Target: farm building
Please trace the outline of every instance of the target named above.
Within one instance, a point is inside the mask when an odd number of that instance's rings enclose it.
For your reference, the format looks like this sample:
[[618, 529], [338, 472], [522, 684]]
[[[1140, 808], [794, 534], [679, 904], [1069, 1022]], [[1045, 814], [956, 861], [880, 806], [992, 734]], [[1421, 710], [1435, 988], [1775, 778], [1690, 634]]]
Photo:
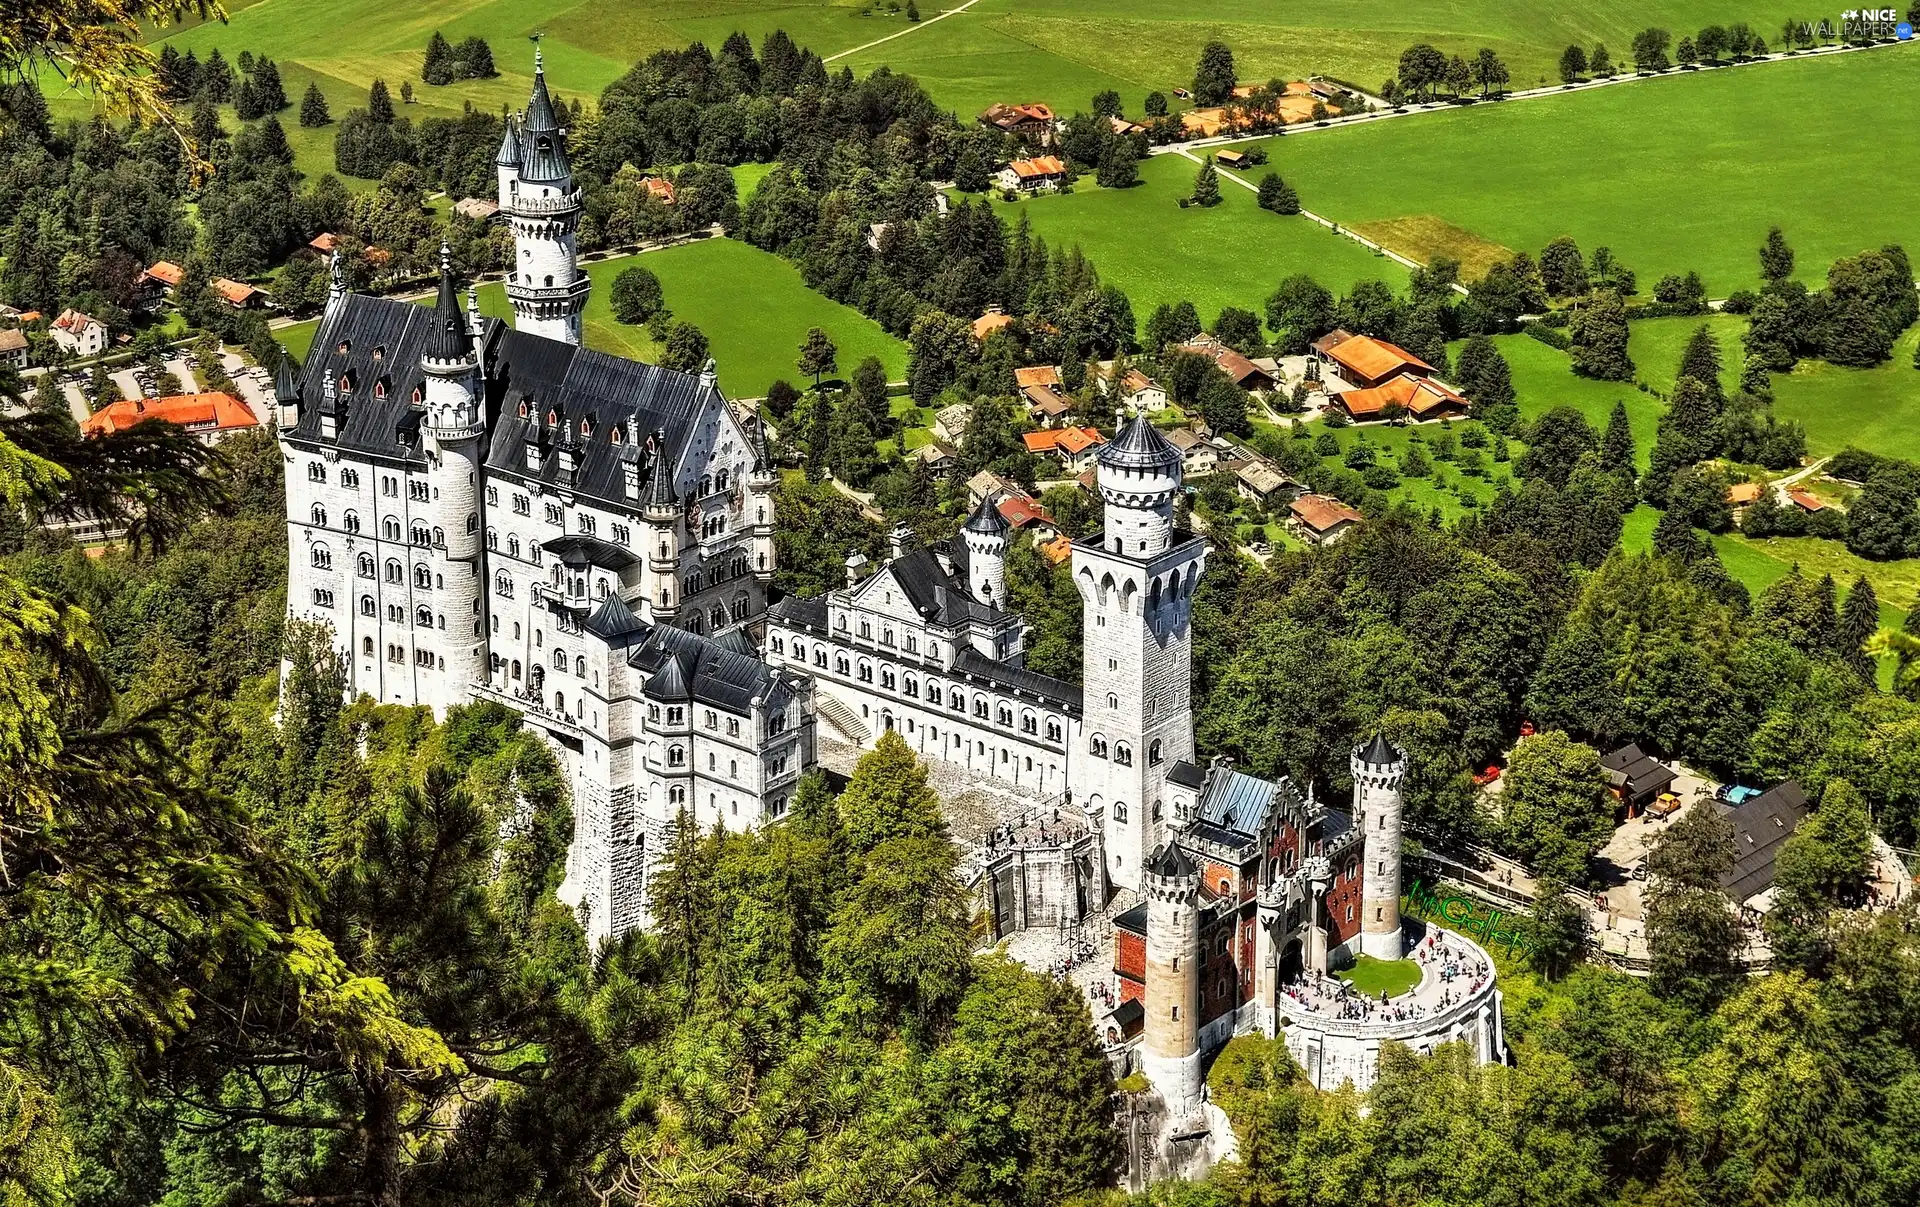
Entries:
[[1009, 104], [997, 102], [981, 113], [978, 120], [983, 125], [1002, 133], [1034, 140], [1043, 145], [1051, 145], [1054, 132], [1054, 114], [1050, 107], [1042, 103]]
[[222, 391], [149, 399], [118, 400], [93, 413], [80, 426], [84, 435], [102, 435], [126, 429], [146, 420], [158, 419], [183, 427], [204, 443], [214, 443], [234, 433], [258, 426], [258, 420], [244, 402]]
[[250, 309], [265, 303], [266, 294], [250, 284], [222, 277], [214, 280], [211, 284], [213, 290], [226, 304], [235, 309]]
[[1325, 369], [1331, 370], [1352, 387], [1366, 389], [1380, 386], [1404, 373], [1425, 377], [1433, 372], [1432, 366], [1404, 349], [1387, 341], [1364, 335], [1354, 335], [1344, 330], [1336, 330], [1313, 342], [1312, 351]]
[[1466, 398], [1435, 379], [1402, 374], [1377, 387], [1345, 391], [1332, 395], [1330, 401], [1356, 422], [1403, 416], [1418, 421], [1466, 414], [1470, 406]]
[[1274, 376], [1210, 334], [1203, 333], [1179, 346], [1179, 350], [1206, 357], [1211, 360], [1241, 388], [1250, 392], [1263, 392], [1272, 390], [1276, 383]]
[[1356, 511], [1332, 497], [1318, 494], [1304, 494], [1290, 503], [1290, 526], [1299, 537], [1313, 544], [1327, 544], [1339, 539], [1363, 521], [1363, 517]]
[[1035, 158], [1014, 160], [999, 172], [999, 182], [1003, 187], [1028, 192], [1056, 190], [1066, 181], [1066, 165], [1057, 156], [1040, 156]]

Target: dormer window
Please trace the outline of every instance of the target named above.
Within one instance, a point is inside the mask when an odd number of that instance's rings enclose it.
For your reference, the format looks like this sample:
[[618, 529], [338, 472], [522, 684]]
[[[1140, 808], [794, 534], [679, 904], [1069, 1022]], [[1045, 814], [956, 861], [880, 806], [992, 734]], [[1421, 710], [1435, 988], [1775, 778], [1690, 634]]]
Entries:
[[623, 443], [624, 439], [623, 429], [621, 425], [616, 424], [610, 429], [609, 436], [610, 443], [617, 445]]
[[518, 405], [517, 412], [519, 418], [524, 419], [528, 417], [529, 411], [529, 404], [527, 399], [523, 398]]
[[580, 426], [580, 435], [585, 438], [590, 438], [593, 433], [593, 421], [590, 416], [582, 419]]
[[546, 413], [544, 422], [546, 426], [550, 427], [556, 425], [558, 421], [558, 415], [556, 410], [550, 408]]
[[350, 370], [341, 376], [339, 383], [341, 393], [350, 393], [356, 386], [355, 374]]
[[384, 376], [376, 380], [373, 390], [374, 397], [378, 399], [382, 399], [386, 398], [390, 387], [390, 379]]
[[417, 384], [412, 390], [410, 396], [410, 401], [414, 404], [418, 404], [422, 403], [424, 398], [423, 387]]

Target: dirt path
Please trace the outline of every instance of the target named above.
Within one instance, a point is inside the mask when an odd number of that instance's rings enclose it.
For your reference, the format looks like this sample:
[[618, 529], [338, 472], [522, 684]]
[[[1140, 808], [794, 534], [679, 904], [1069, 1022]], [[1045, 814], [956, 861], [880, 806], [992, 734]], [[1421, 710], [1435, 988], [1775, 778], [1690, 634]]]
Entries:
[[849, 49], [824, 57], [823, 62], [829, 63], [861, 52], [909, 34], [971, 8], [979, 0], [964, 0], [964, 2], [951, 9], [945, 10], [935, 16], [910, 25], [908, 28]]

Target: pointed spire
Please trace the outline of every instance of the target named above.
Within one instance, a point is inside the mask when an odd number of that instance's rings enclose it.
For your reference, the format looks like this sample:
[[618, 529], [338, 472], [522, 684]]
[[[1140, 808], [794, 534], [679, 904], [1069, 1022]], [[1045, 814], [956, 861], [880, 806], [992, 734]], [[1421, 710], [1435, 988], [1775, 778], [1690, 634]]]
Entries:
[[1011, 526], [989, 496], [984, 496], [964, 526], [965, 531], [979, 534], [1004, 537]]
[[653, 460], [647, 504], [648, 511], [671, 512], [676, 504], [663, 429], [655, 429], [652, 440]]
[[425, 351], [426, 359], [442, 361], [456, 361], [465, 359], [471, 351], [471, 336], [458, 299], [458, 292], [453, 276], [450, 248], [443, 237], [441, 248], [441, 268], [439, 288], [432, 326]]
[[275, 393], [277, 402], [284, 407], [298, 407], [300, 393], [297, 366], [284, 345], [278, 345], [279, 355], [275, 370]]
[[505, 121], [503, 139], [496, 157], [496, 166], [519, 168], [523, 160], [518, 119], [510, 114]]

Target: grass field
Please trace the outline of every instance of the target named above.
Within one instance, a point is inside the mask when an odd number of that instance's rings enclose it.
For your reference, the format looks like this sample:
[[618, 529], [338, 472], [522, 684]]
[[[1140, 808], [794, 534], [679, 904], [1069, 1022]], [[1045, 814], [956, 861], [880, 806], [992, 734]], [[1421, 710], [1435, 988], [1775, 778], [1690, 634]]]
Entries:
[[1027, 213], [1035, 232], [1058, 249], [1078, 244], [1099, 270], [1103, 280], [1126, 290], [1141, 325], [1158, 303], [1191, 300], [1208, 324], [1229, 303], [1262, 315], [1265, 299], [1286, 275], [1304, 271], [1341, 294], [1359, 280], [1379, 279], [1401, 290], [1407, 274], [1400, 265], [1303, 218], [1277, 215], [1258, 208], [1254, 193], [1224, 181], [1220, 206], [1178, 208], [1177, 199], [1190, 193], [1198, 165], [1182, 156], [1156, 156], [1141, 163], [1141, 184], [1122, 190], [1101, 189], [1084, 177], [1072, 194], [1044, 196], [995, 208], [1010, 225]]
[[1920, 90], [1920, 51], [1902, 46], [1867, 53], [1679, 75], [1559, 98], [1519, 101], [1269, 140], [1270, 155], [1308, 209], [1348, 225], [1430, 215], [1494, 243], [1535, 252], [1554, 237], [1571, 233], [1585, 251], [1605, 244], [1638, 273], [1643, 291], [1665, 273], [1699, 270], [1714, 297], [1757, 284], [1757, 249], [1771, 224], [1780, 224], [1798, 253], [1797, 273], [1809, 282], [1821, 280], [1831, 260], [1891, 241], [1920, 246], [1920, 212], [1884, 200], [1920, 185], [1920, 125], [1890, 118], [1889, 99]]
[[[614, 258], [587, 266], [594, 285], [584, 317], [585, 341], [588, 347], [635, 359], [656, 361], [659, 352], [642, 327], [622, 325], [612, 315], [609, 297], [614, 278], [626, 266], [640, 261], [660, 278], [667, 304], [676, 316], [692, 322], [708, 336], [721, 387], [731, 397], [759, 397], [777, 377], [802, 384], [794, 364], [798, 346], [811, 326], [824, 327], [836, 343], [843, 373], [868, 355], [879, 356], [892, 381], [905, 376], [905, 346], [863, 315], [807, 289], [794, 268], [778, 258], [735, 240], [713, 239], [631, 257]], [[291, 353], [303, 358], [312, 339], [314, 322], [285, 328], [276, 334]], [[503, 319], [510, 314], [502, 283], [483, 285], [479, 292], [482, 312]]]
[[1413, 989], [1421, 980], [1421, 968], [1415, 961], [1405, 959], [1388, 961], [1361, 954], [1350, 967], [1335, 974], [1364, 996], [1377, 999], [1383, 991], [1390, 997], [1396, 997]]
[[1920, 325], [1909, 330], [1897, 341], [1891, 360], [1871, 369], [1848, 369], [1816, 361], [1802, 361], [1791, 373], [1774, 375], [1775, 414], [1801, 422], [1807, 430], [1809, 454], [1825, 456], [1851, 445], [1887, 455], [1920, 461], [1920, 374], [1913, 367], [1916, 344], [1920, 344]]

